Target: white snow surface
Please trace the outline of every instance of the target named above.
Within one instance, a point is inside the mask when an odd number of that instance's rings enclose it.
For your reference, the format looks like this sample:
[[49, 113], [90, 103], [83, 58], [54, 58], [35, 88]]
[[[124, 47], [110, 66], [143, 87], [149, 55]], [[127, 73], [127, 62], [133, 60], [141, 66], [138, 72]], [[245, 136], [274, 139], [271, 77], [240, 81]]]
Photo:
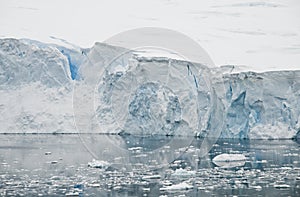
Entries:
[[[194, 63], [187, 69], [187, 62], [168, 58], [148, 58], [136, 57], [130, 53], [126, 55], [125, 62], [119, 58], [104, 71], [104, 66], [125, 49], [98, 43], [84, 54], [80, 51], [72, 53], [76, 60], [82, 64], [85, 69], [79, 70], [80, 79], [72, 80], [69, 60], [65, 54], [55, 46], [46, 44], [42, 47], [28, 41], [22, 41], [14, 39], [1, 39], [0, 44], [0, 133], [70, 133], [77, 132], [74, 121], [73, 84], [82, 91], [75, 94], [79, 107], [76, 112], [77, 118], [84, 121], [77, 124], [77, 128], [87, 122], [91, 123], [86, 128], [91, 129], [95, 132], [115, 133], [132, 131], [136, 134], [160, 134], [191, 135], [207, 136], [216, 128], [221, 128], [221, 137], [226, 138], [277, 139], [294, 137], [300, 128], [300, 111], [299, 107], [300, 81], [300, 71], [271, 71], [262, 73], [248, 72], [238, 72], [239, 68], [235, 66], [225, 66], [209, 69], [202, 65]], [[99, 81], [99, 77], [92, 72], [94, 67], [104, 74], [105, 78], [100, 78], [105, 85], [98, 85], [95, 90], [95, 82]], [[123, 76], [133, 76], [137, 79], [134, 83]], [[90, 101], [92, 108], [86, 107]], [[112, 91], [109, 83], [115, 87]], [[97, 130], [100, 124], [102, 129]], [[132, 86], [134, 90], [127, 89]]]

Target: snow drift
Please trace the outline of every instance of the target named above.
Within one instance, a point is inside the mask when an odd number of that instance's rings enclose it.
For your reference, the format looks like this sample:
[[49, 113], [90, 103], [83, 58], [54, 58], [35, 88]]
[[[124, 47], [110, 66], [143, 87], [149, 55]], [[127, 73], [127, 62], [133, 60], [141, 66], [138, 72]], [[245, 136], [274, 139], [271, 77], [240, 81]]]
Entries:
[[[80, 125], [89, 125], [83, 128], [88, 131], [107, 133], [121, 133], [149, 135], [157, 134], [168, 135], [191, 135], [230, 138], [257, 138], [266, 139], [291, 138], [295, 136], [300, 128], [299, 117], [300, 71], [273, 71], [263, 73], [247, 72], [232, 73], [234, 66], [225, 66], [217, 68], [208, 68], [200, 64], [160, 57], [141, 57], [131, 52], [121, 57], [116, 56], [127, 50], [122, 48], [99, 43], [89, 50], [73, 49], [60, 46], [28, 41], [12, 39], [1, 39], [0, 44], [0, 133], [75, 133]], [[79, 119], [83, 122], [74, 122], [74, 104], [78, 107], [75, 111], [75, 119]], [[74, 93], [74, 83], [81, 91]], [[89, 102], [94, 104], [88, 108]], [[95, 69], [100, 74], [95, 74]], [[77, 101], [73, 101], [74, 95]]]

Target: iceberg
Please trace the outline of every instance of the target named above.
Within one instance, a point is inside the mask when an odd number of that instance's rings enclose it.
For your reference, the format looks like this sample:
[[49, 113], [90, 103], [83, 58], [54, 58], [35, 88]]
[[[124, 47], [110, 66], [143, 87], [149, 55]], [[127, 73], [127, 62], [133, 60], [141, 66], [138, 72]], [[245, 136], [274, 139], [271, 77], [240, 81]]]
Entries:
[[228, 154], [224, 153], [216, 156], [212, 159], [212, 162], [216, 165], [222, 168], [232, 168], [237, 167], [244, 166], [246, 161], [246, 157], [244, 155], [240, 154]]
[[300, 71], [272, 71], [260, 73], [245, 71], [236, 66], [225, 66], [209, 68], [199, 63], [165, 57], [144, 57], [140, 53], [119, 47], [101, 43], [96, 43], [91, 49], [83, 49], [72, 47], [41, 43], [36, 41], [11, 39], [0, 39], [0, 111], [2, 115], [0, 119], [0, 133], [75, 133], [79, 132], [92, 133], [112, 133], [136, 135], [171, 135], [251, 139], [290, 139], [299, 137], [300, 123], [299, 95], [300, 91]]

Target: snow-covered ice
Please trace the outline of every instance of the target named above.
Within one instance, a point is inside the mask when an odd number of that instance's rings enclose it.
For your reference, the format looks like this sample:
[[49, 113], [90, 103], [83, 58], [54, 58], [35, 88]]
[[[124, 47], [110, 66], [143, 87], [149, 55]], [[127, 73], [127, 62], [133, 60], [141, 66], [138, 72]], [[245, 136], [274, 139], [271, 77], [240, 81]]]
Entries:
[[143, 176], [142, 179], [143, 180], [158, 180], [162, 177], [159, 175], [145, 175], [147, 176]]
[[[177, 135], [204, 136], [219, 136], [219, 133], [212, 133], [218, 127], [220, 131], [220, 137], [227, 138], [274, 139], [289, 139], [295, 137], [300, 128], [300, 111], [299, 107], [300, 83], [300, 71], [273, 71], [258, 73], [243, 70], [236, 72], [239, 68], [235, 66], [224, 66], [209, 69], [201, 64], [193, 63], [188, 66], [189, 62], [167, 58], [155, 58], [138, 56], [130, 53], [118, 58], [105, 70], [104, 65], [126, 49], [99, 43], [90, 49], [77, 49], [45, 44], [29, 40], [1, 39], [0, 44], [0, 111], [2, 115], [0, 119], [0, 133], [72, 133], [77, 132], [74, 120], [74, 96], [79, 104], [76, 112], [77, 120], [83, 120], [87, 122], [76, 122], [79, 129], [81, 125], [86, 125], [85, 130], [97, 133], [116, 133]], [[103, 77], [95, 90], [94, 82], [99, 80], [98, 76], [91, 72], [93, 66], [99, 68]], [[73, 83], [79, 91], [73, 95]], [[85, 107], [91, 102], [91, 108]], [[82, 66], [87, 69], [78, 69]]]
[[227, 154], [226, 153], [218, 155], [212, 159], [213, 163], [218, 166], [224, 168], [230, 168], [244, 166], [246, 161], [246, 157], [242, 154]]
[[103, 169], [107, 169], [110, 165], [109, 162], [100, 160], [93, 159], [91, 162], [88, 162], [88, 167], [95, 168]]

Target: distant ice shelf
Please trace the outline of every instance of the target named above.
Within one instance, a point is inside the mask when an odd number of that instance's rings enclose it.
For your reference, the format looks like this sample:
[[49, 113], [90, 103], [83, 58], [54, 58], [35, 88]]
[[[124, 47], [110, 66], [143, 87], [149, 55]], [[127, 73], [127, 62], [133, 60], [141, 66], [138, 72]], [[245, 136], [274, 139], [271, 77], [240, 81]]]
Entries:
[[[70, 48], [28, 40], [2, 39], [0, 43], [0, 133], [77, 133], [74, 115], [73, 90], [75, 84], [95, 92], [95, 98], [87, 98], [86, 94], [82, 93], [81, 99], [95, 99], [94, 106], [94, 114], [86, 114], [84, 110], [77, 115], [81, 118], [90, 119], [91, 124], [89, 128], [94, 129], [93, 132], [108, 133], [122, 133], [138, 135], [182, 135], [189, 136], [258, 139], [290, 139], [299, 136], [300, 126], [300, 70], [294, 71], [272, 71], [260, 73], [242, 70], [235, 66], [224, 66], [212, 68], [208, 68], [204, 65], [185, 61], [161, 57], [145, 57], [128, 52], [124, 58], [118, 58], [106, 68], [104, 67], [126, 49], [97, 42], [91, 49]], [[103, 73], [96, 86], [90, 82], [93, 75], [90, 68], [97, 65]], [[97, 125], [101, 125], [101, 130], [96, 129]]]

